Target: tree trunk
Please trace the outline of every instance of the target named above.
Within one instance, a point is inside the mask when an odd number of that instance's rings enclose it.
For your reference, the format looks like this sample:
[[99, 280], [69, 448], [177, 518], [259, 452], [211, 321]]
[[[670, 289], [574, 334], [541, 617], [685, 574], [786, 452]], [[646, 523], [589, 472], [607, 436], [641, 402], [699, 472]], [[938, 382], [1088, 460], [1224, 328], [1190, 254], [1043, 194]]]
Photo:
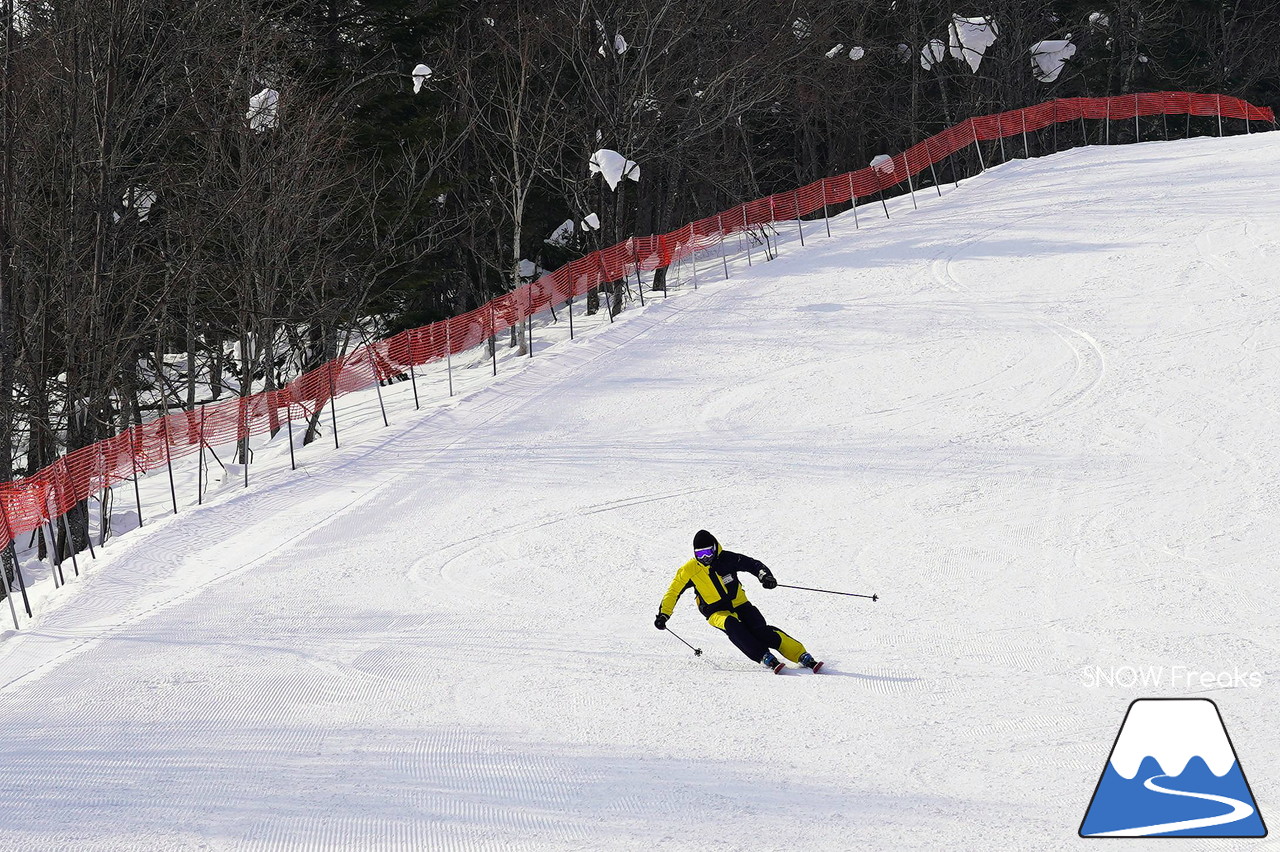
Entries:
[[225, 357], [221, 340], [215, 340], [213, 348], [210, 353], [210, 395], [212, 400], [219, 400], [224, 390], [223, 383], [224, 357]]
[[195, 287], [190, 285], [186, 288], [187, 296], [187, 307], [185, 321], [186, 355], [187, 359], [186, 406], [188, 410], [194, 410], [197, 402], [197, 375], [198, 371], [197, 354], [197, 340], [195, 314]]
[[[13, 477], [13, 442], [16, 418], [14, 406], [14, 335], [12, 291], [14, 284], [12, 259], [13, 173], [14, 152], [13, 127], [14, 103], [13, 99], [11, 66], [14, 9], [12, 0], [4, 0], [0, 13], [3, 17], [3, 55], [0, 67], [0, 195], [0, 482], [10, 482]], [[9, 583], [0, 585], [0, 597], [5, 596], [5, 588], [12, 588], [17, 564], [15, 548], [10, 540], [0, 553], [0, 567]], [[0, 544], [4, 533], [0, 532]]]
[[[250, 395], [252, 390], [254, 358], [250, 356], [250, 334], [247, 327], [247, 322], [242, 322], [240, 341], [241, 372], [239, 396], [242, 400]], [[238, 448], [238, 456], [241, 464], [249, 464], [249, 444], [247, 418], [241, 417], [238, 428], [244, 428], [244, 433], [239, 437]]]
[[[277, 389], [276, 365], [275, 334], [270, 322], [266, 322], [267, 330], [263, 337], [265, 378], [264, 392], [269, 392]], [[269, 428], [270, 437], [274, 438], [281, 427], [278, 410], [272, 405], [268, 406]]]
[[12, 450], [16, 419], [14, 404], [14, 379], [15, 335], [13, 305], [14, 275], [12, 242], [14, 153], [13, 126], [13, 94], [11, 84], [11, 49], [13, 8], [12, 0], [4, 0], [2, 8], [4, 37], [0, 85], [0, 208], [0, 481], [11, 481], [13, 473]]
[[[310, 330], [311, 344], [310, 348], [311, 354], [304, 369], [308, 372], [320, 367], [336, 355], [336, 331], [313, 325]], [[303, 441], [304, 446], [308, 445], [320, 436], [320, 421], [325, 407], [318, 404], [309, 418]], [[334, 399], [328, 399], [328, 405], [333, 405]]]

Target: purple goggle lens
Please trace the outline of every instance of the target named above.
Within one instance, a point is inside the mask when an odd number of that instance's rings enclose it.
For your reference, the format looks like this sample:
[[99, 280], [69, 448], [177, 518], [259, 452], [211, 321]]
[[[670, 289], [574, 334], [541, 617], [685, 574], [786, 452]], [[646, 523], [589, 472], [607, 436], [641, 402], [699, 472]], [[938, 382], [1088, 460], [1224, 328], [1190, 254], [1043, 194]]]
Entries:
[[707, 548], [698, 548], [694, 550], [695, 559], [701, 563], [706, 563], [711, 561], [714, 557], [716, 553], [716, 547], [709, 547]]

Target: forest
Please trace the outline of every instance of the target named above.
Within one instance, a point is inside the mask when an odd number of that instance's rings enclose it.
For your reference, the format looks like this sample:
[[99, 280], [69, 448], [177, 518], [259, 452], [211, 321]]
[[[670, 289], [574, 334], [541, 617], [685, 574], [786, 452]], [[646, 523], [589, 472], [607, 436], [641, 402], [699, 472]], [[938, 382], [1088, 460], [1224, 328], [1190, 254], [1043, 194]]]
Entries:
[[[652, 0], [433, 2], [429, 0], [1, 0], [0, 122], [0, 482], [22, 477], [66, 453], [165, 412], [275, 388], [354, 345], [462, 312], [584, 253], [636, 234], [660, 233], [734, 204], [866, 164], [968, 117], [1064, 97], [1169, 90], [1221, 93], [1280, 108], [1280, 12], [1269, 2], [1054, 2], [995, 0], [965, 8], [935, 2]], [[599, 173], [612, 156], [633, 171], [614, 186]], [[499, 346], [523, 346], [517, 328]]]

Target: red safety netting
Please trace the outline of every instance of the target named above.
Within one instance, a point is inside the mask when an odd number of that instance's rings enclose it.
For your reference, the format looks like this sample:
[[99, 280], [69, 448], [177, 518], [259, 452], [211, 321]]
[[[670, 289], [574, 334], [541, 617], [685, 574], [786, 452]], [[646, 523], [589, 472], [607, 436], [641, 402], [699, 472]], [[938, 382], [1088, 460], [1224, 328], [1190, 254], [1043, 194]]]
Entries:
[[472, 311], [365, 346], [294, 379], [285, 388], [222, 401], [194, 411], [177, 411], [69, 454], [31, 476], [0, 485], [0, 544], [5, 544], [48, 523], [94, 493], [198, 451], [202, 445], [219, 445], [274, 431], [291, 421], [308, 418], [337, 396], [366, 389], [384, 379], [471, 348], [543, 309], [638, 272], [659, 269], [723, 241], [725, 237], [781, 221], [788, 221], [899, 186], [965, 147], [1037, 131], [1053, 124], [1086, 119], [1123, 120], [1152, 115], [1193, 115], [1275, 122], [1274, 111], [1226, 95], [1160, 92], [1097, 98], [1060, 99], [1017, 110], [973, 118], [933, 136], [874, 166], [816, 181], [798, 189], [751, 201], [659, 236], [636, 237], [578, 259]]

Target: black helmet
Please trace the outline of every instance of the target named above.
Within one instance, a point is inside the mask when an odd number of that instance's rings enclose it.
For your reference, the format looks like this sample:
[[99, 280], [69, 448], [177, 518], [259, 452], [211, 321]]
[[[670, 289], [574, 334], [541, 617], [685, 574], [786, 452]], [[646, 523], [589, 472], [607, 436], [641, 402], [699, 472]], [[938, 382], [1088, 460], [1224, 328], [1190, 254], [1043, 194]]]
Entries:
[[705, 530], [698, 530], [693, 540], [693, 544], [695, 559], [703, 565], [710, 565], [720, 551], [719, 543], [711, 533]]

